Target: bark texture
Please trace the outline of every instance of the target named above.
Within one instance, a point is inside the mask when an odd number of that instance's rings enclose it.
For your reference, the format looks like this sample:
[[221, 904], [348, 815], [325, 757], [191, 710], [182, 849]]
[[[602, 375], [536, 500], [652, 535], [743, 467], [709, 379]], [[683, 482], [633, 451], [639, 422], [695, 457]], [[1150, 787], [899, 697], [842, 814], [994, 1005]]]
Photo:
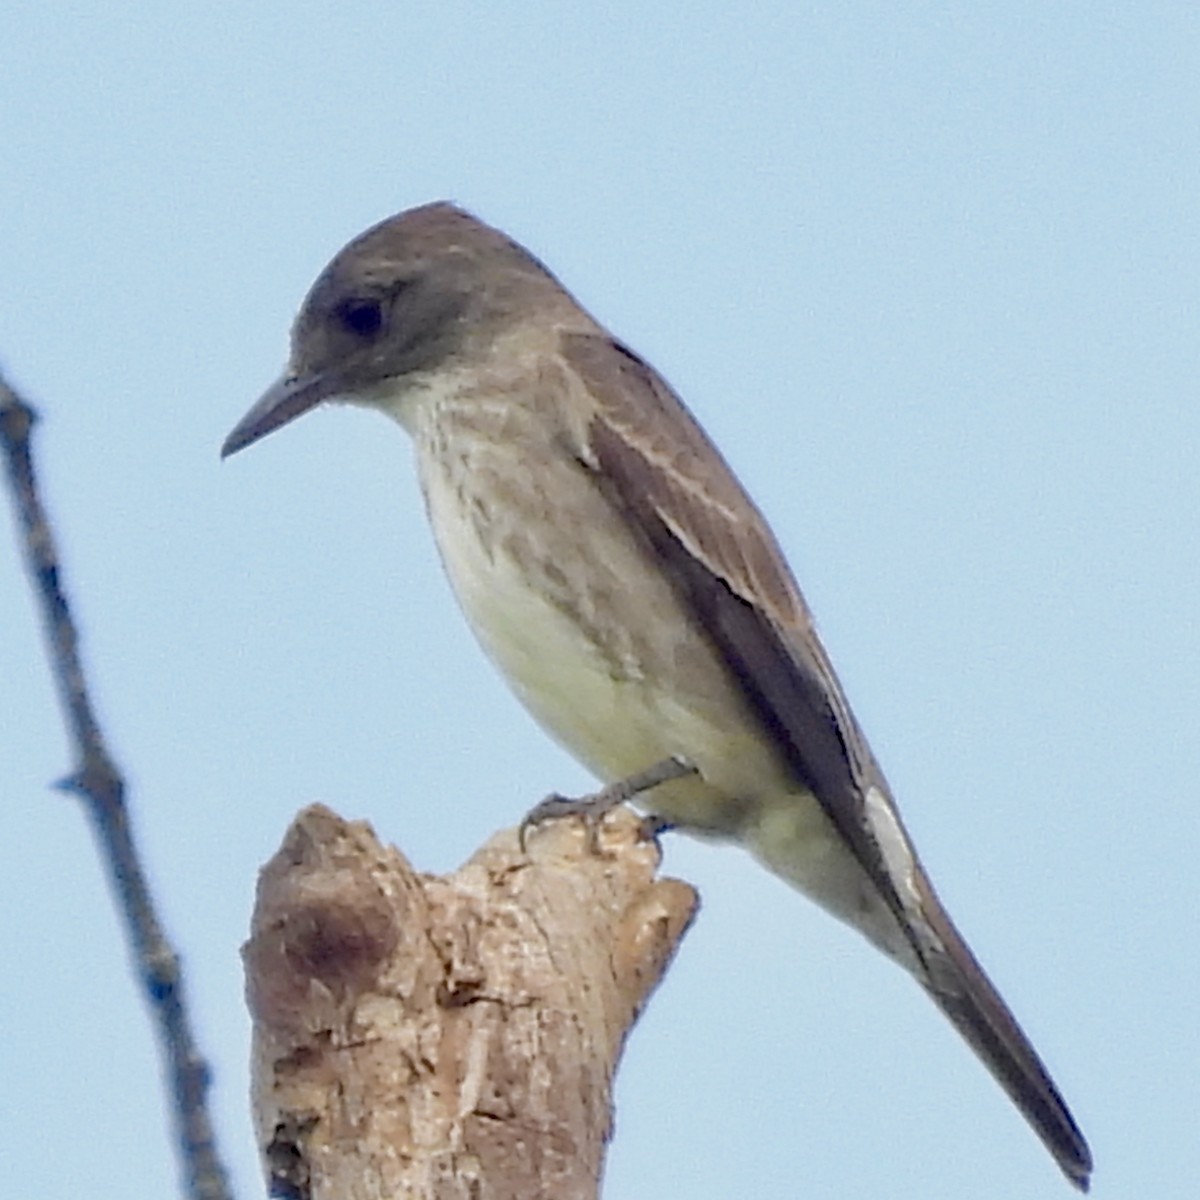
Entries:
[[625, 1037], [664, 973], [697, 908], [694, 890], [677, 880], [656, 880], [658, 847], [640, 838], [638, 818], [622, 810], [607, 819], [594, 849], [577, 821], [557, 821], [532, 832], [524, 854], [513, 830], [497, 834], [461, 869], [443, 878], [417, 874], [397, 850], [381, 845], [369, 827], [315, 806], [301, 812], [261, 875], [251, 937], [244, 950], [248, 997], [254, 1024], [253, 1104], [256, 1128], [272, 1195], [290, 1200], [507, 1200], [595, 1198], [612, 1125], [611, 1085]]

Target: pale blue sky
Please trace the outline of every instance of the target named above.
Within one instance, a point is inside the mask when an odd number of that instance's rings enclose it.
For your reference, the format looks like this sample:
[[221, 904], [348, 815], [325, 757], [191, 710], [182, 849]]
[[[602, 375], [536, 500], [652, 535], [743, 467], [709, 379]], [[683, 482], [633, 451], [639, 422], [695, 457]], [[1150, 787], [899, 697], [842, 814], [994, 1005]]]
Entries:
[[[1189, 4], [690, 4], [668, 14], [641, 4], [108, 5], [15, 0], [0, 21], [0, 364], [45, 410], [37, 447], [103, 718], [130, 783], [138, 827], [216, 1073], [215, 1104], [241, 1197], [261, 1195], [246, 1114], [247, 1026], [238, 961], [257, 871], [300, 804], [316, 799], [370, 820], [424, 869], [448, 869], [549, 790], [583, 790], [591, 781], [526, 718], [475, 648], [440, 578], [401, 431], [369, 413], [320, 412], [222, 466], [220, 440], [283, 363], [288, 325], [311, 279], [343, 242], [379, 217], [431, 199], [453, 198], [528, 243], [601, 319], [661, 369], [710, 429], [774, 523], [945, 901], [1048, 1061], [1095, 1149], [1097, 1197], [1190, 1196], [1200, 1127], [1197, 913], [1200, 532], [1197, 528], [1200, 16]], [[706, 908], [626, 1053], [606, 1197], [730, 1196], [1064, 1199], [1071, 1191], [992, 1081], [909, 979], [739, 853], [671, 838], [667, 866], [700, 886]], [[153, 1049], [83, 819], [49, 784], [69, 767], [26, 586], [7, 529], [0, 541], [0, 773], [7, 833], [0, 843], [0, 1175], [5, 1196], [104, 1200], [175, 1193]]]

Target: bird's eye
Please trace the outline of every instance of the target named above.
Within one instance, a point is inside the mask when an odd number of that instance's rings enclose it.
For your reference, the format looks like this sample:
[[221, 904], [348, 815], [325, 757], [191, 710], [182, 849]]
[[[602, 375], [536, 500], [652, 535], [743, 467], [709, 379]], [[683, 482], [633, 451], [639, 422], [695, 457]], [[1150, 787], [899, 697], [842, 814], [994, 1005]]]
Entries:
[[363, 339], [373, 338], [381, 330], [383, 323], [383, 314], [381, 304], [377, 299], [364, 297], [346, 299], [335, 309], [335, 316], [346, 330]]

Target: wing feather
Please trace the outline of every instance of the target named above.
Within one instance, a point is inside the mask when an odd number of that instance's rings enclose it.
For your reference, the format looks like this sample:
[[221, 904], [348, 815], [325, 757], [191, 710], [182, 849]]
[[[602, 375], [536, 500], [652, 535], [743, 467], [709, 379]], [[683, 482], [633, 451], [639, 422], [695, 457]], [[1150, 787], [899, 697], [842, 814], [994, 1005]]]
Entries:
[[904, 906], [870, 832], [864, 806], [865, 793], [872, 784], [887, 794], [887, 785], [850, 710], [814, 629], [810, 612], [769, 526], [688, 410], [649, 366], [618, 343], [591, 335], [569, 334], [563, 337], [565, 358], [589, 389], [597, 414], [587, 434], [602, 486], [642, 530], [700, 620], [717, 635], [731, 668], [751, 693], [759, 715], [780, 737], [792, 765], [902, 922], [907, 922]]
[[[894, 914], [924, 969], [918, 978], [1018, 1106], [1072, 1181], [1086, 1191], [1092, 1165], [1089, 1148], [1042, 1062], [942, 906], [901, 825], [888, 785], [853, 715], [815, 629], [805, 600], [767, 523], [684, 404], [648, 364], [620, 344], [599, 334], [563, 333], [562, 355], [590, 393], [594, 417], [586, 432], [589, 461], [610, 502], [644, 533], [649, 548], [672, 579], [683, 602], [716, 640], [727, 663], [800, 782], [809, 790]], [[908, 878], [898, 878], [875, 833], [868, 799], [873, 796], [888, 805], [909, 863]]]

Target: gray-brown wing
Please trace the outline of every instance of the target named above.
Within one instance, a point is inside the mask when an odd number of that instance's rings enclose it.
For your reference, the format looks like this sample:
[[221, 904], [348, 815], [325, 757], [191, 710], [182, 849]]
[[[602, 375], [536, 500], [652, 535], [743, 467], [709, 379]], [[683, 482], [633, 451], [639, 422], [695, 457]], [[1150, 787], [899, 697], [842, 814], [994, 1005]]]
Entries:
[[917, 862], [914, 883], [921, 901], [918, 914], [905, 901], [870, 828], [865, 796], [872, 786], [892, 801], [887, 784], [846, 701], [795, 580], [764, 518], [685, 406], [653, 369], [626, 348], [604, 336], [568, 333], [562, 339], [564, 357], [591, 393], [596, 415], [586, 433], [592, 468], [612, 504], [624, 510], [674, 583], [683, 601], [717, 641], [727, 664], [787, 758], [798, 780], [812, 793], [896, 917], [925, 969], [922, 983], [1022, 1111], [1073, 1183], [1086, 1190], [1092, 1164], [1088, 1146], [1043, 1064], [953, 924]]
[[729, 665], [752, 698], [761, 721], [776, 734], [798, 779], [810, 790], [903, 925], [908, 917], [868, 825], [863, 801], [868, 785], [886, 786], [814, 630], [807, 606], [767, 523], [686, 407], [647, 364], [617, 343], [603, 337], [568, 333], [563, 339], [565, 357], [592, 394], [598, 414], [587, 435], [602, 485], [644, 533], [691, 609], [718, 640]]

